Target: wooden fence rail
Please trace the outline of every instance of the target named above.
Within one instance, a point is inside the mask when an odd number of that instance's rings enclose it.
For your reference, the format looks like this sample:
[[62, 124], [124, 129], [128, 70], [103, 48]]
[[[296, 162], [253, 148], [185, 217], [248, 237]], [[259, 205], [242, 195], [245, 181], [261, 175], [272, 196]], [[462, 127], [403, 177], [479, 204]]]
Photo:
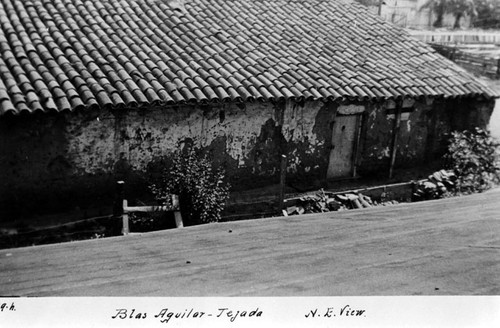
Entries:
[[473, 53], [459, 47], [435, 44], [430, 45], [442, 55], [468, 70], [478, 74], [487, 76], [491, 78], [500, 78], [500, 54]]
[[468, 31], [428, 31], [408, 30], [409, 34], [418, 39], [427, 43], [431, 43], [454, 44], [458, 43], [467, 44], [500, 44], [500, 32]]
[[128, 206], [128, 201], [124, 198], [123, 193], [124, 181], [117, 181], [117, 197], [116, 201], [118, 205], [115, 204], [115, 215], [122, 216], [122, 234], [127, 236], [130, 232], [129, 217], [129, 213], [140, 212], [144, 213], [159, 212], [174, 212], [175, 222], [177, 228], [183, 228], [183, 223], [182, 216], [180, 210], [180, 206], [179, 199], [178, 195], [171, 194], [171, 205], [165, 206]]

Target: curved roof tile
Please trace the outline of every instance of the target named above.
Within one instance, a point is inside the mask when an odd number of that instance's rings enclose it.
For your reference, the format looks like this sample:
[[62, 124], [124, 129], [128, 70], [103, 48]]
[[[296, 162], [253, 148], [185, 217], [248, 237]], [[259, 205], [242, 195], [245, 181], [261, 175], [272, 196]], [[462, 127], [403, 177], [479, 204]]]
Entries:
[[[476, 80], [462, 69], [439, 55], [429, 46], [410, 37], [405, 31], [386, 22], [360, 5], [347, 0], [326, 1], [322, 0], [108, 0], [94, 1], [68, 0], [0, 0], [0, 113], [28, 111], [71, 110], [87, 107], [113, 107], [234, 101], [297, 99], [369, 99], [414, 96], [465, 97], [475, 94], [489, 98], [500, 96]], [[182, 1], [184, 5], [182, 10], [175, 4]]]

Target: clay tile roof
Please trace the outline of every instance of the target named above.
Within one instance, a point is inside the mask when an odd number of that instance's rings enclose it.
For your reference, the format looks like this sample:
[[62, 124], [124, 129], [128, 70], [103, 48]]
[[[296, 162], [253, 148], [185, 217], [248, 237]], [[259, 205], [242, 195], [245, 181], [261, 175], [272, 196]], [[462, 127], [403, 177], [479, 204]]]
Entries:
[[115, 108], [172, 104], [238, 101], [264, 101], [288, 99], [369, 99], [411, 96], [463, 97], [477, 95], [488, 98], [499, 96], [456, 65], [439, 55], [427, 45], [412, 38], [403, 30], [384, 21], [359, 4], [346, 0], [112, 0], [91, 1], [70, 0], [0, 0], [0, 114], [55, 110], [59, 111], [93, 107]]

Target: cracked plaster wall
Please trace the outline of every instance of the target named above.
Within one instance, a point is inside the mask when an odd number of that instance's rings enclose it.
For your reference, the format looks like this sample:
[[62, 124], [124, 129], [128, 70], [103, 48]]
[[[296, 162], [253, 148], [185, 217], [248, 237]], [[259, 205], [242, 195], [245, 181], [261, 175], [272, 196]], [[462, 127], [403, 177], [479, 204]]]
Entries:
[[[29, 215], [74, 206], [84, 208], [112, 202], [115, 180], [127, 179], [130, 195], [146, 192], [147, 181], [155, 167], [152, 163], [159, 162], [177, 148], [180, 141], [191, 141], [211, 154], [216, 164], [226, 168], [234, 188], [241, 189], [256, 187], [279, 182], [280, 153], [288, 155], [287, 178], [293, 184], [295, 180], [310, 184], [325, 179], [327, 169], [333, 116], [340, 105], [318, 101], [301, 103], [289, 102], [279, 104], [251, 103], [245, 105], [225, 104], [209, 107], [188, 106], [167, 108], [133, 109], [110, 111], [88, 111], [10, 116], [0, 118], [0, 219], [6, 215]], [[450, 101], [442, 103], [416, 103], [414, 111], [406, 115], [401, 127], [396, 165], [413, 165], [425, 159], [425, 152], [441, 152], [444, 138], [443, 133], [452, 129], [486, 124], [493, 107], [491, 102], [467, 102]], [[359, 172], [365, 174], [387, 168], [390, 152], [390, 142], [394, 120], [382, 105], [358, 104], [366, 108], [360, 142]], [[433, 121], [432, 112], [438, 113]]]

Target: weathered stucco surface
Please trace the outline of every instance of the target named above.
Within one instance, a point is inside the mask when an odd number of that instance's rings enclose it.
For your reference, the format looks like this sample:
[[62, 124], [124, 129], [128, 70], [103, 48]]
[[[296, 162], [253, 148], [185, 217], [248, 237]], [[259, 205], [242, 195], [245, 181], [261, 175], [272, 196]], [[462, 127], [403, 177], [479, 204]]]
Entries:
[[[320, 101], [314, 102], [308, 102], [301, 104], [295, 102], [287, 101], [285, 108], [283, 122], [283, 135], [287, 144], [287, 148], [285, 153], [288, 157], [288, 162], [287, 171], [290, 173], [308, 173], [320, 169], [321, 164], [327, 160], [324, 150], [328, 148], [330, 138], [328, 125], [333, 118], [335, 108]], [[317, 161], [324, 156], [323, 160]]]
[[[357, 172], [363, 175], [384, 171], [388, 168], [395, 114], [391, 103], [360, 103], [344, 104], [316, 101], [299, 103], [288, 101], [277, 104], [264, 103], [222, 104], [215, 106], [184, 106], [164, 108], [80, 111], [75, 113], [40, 114], [1, 117], [0, 125], [0, 217], [24, 216], [76, 207], [83, 208], [112, 203], [115, 180], [126, 179], [130, 197], [146, 192], [149, 180], [156, 174], [170, 154], [185, 142], [191, 142], [211, 155], [216, 164], [225, 167], [234, 189], [251, 188], [279, 182], [280, 154], [287, 154], [287, 181], [292, 185], [297, 182], [312, 185], [326, 179], [332, 134], [332, 126], [336, 113], [363, 110], [358, 153]], [[493, 108], [493, 102], [455, 101], [442, 102], [412, 101], [405, 103], [399, 133], [396, 166], [409, 166], [424, 162], [430, 154], [442, 152], [447, 131], [485, 125]]]
[[112, 114], [108, 112], [99, 114], [91, 119], [84, 119], [85, 113], [81, 113], [77, 116], [71, 117], [69, 122], [70, 132], [67, 136], [69, 153], [75, 172], [94, 173], [100, 170], [112, 172], [117, 161], [125, 161], [131, 170], [144, 172], [152, 161], [167, 155], [178, 148], [180, 142], [190, 139], [199, 147], [205, 148], [221, 138], [225, 140], [225, 150], [230, 157], [237, 161], [239, 165], [243, 165], [249, 151], [249, 146], [254, 145], [262, 127], [267, 120], [273, 117], [273, 109], [263, 104], [248, 104], [243, 108], [239, 108], [235, 105], [223, 105], [211, 108], [189, 107], [159, 108], [144, 110], [129, 110], [125, 112]]
[[[395, 103], [391, 102], [386, 102], [367, 107], [366, 118], [366, 131], [363, 138], [363, 149], [360, 161], [360, 168], [361, 172], [368, 172], [373, 171], [377, 168], [381, 169], [388, 168], [391, 152], [395, 121], [396, 117], [395, 112]], [[421, 102], [402, 103], [403, 105], [397, 143], [397, 153], [396, 157], [398, 165], [409, 161], [418, 164], [424, 160], [425, 147], [428, 133], [429, 123], [426, 113], [432, 106], [426, 104]]]

